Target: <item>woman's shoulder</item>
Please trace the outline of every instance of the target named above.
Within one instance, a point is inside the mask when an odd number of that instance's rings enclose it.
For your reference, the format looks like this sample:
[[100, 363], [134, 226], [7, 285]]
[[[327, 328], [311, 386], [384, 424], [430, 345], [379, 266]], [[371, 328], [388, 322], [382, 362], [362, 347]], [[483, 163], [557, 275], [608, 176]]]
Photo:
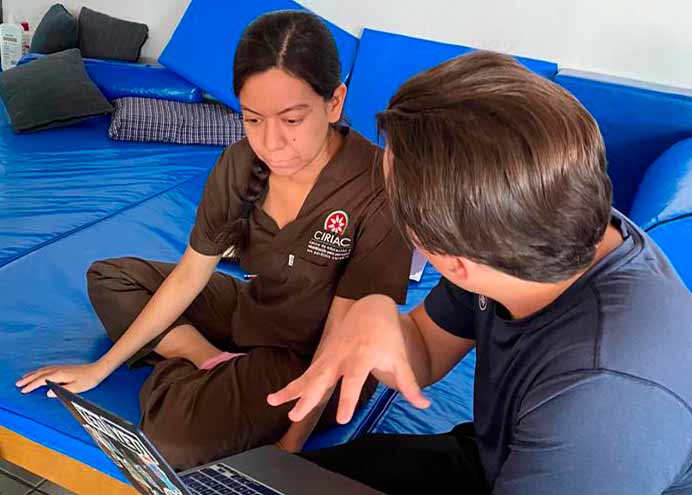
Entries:
[[250, 164], [254, 161], [255, 155], [251, 148], [247, 138], [244, 138], [231, 144], [224, 149], [223, 156], [230, 161], [241, 164], [246, 163]]
[[361, 183], [360, 187], [362, 192], [372, 194], [381, 194], [384, 187], [384, 182], [382, 166], [383, 149], [378, 146], [354, 129], [350, 128], [345, 136], [344, 151], [344, 158], [352, 172], [359, 178]]
[[[360, 155], [373, 159], [383, 152], [381, 148], [365, 137], [355, 129], [348, 127], [344, 127], [339, 130], [344, 136], [345, 141], [344, 145], [349, 154]], [[367, 162], [372, 166], [373, 162]]]
[[251, 172], [251, 166], [256, 158], [248, 142], [247, 138], [243, 138], [225, 148], [217, 162], [216, 166], [217, 172], [219, 172], [235, 181], [240, 181]]

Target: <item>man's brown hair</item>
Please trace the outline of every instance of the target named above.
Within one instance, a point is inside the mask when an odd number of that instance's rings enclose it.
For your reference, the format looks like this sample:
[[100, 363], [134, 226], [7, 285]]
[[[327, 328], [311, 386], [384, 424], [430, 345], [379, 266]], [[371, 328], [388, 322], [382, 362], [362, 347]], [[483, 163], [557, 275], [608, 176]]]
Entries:
[[475, 52], [451, 60], [417, 75], [402, 85], [385, 110], [377, 115], [378, 129], [384, 133], [392, 157], [386, 180], [387, 190], [396, 219], [421, 247], [433, 253], [465, 257], [521, 279], [542, 282], [554, 282], [567, 279], [592, 262], [597, 244], [602, 238], [611, 216], [612, 186], [607, 174], [604, 144], [596, 122], [577, 100], [558, 85], [529, 71], [509, 56], [487, 52]]

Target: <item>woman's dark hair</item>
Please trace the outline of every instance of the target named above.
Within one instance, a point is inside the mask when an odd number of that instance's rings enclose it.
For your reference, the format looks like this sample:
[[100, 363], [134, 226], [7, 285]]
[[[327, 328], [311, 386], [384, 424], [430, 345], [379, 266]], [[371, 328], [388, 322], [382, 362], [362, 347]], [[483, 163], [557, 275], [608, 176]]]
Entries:
[[[326, 101], [330, 100], [341, 83], [341, 65], [335, 41], [326, 25], [314, 14], [298, 11], [279, 11], [260, 16], [248, 26], [242, 35], [235, 53], [233, 75], [234, 92], [238, 97], [247, 80], [251, 77], [273, 68], [278, 68], [309, 84], [315, 92]], [[229, 247], [233, 247], [236, 257], [246, 247], [248, 240], [248, 220], [256, 202], [266, 190], [270, 169], [257, 157], [250, 178], [244, 189], [243, 200], [239, 217], [231, 215], [219, 236], [220, 242]]]
[[611, 217], [612, 186], [607, 174], [604, 143], [596, 122], [575, 98], [556, 84], [529, 71], [509, 56], [486, 52], [475, 52], [449, 61], [420, 74], [403, 84], [377, 119], [379, 129], [385, 133], [392, 158], [386, 180], [386, 190], [398, 223], [426, 250], [438, 254], [465, 257], [521, 279], [542, 282], [554, 282], [568, 279], [591, 263]]

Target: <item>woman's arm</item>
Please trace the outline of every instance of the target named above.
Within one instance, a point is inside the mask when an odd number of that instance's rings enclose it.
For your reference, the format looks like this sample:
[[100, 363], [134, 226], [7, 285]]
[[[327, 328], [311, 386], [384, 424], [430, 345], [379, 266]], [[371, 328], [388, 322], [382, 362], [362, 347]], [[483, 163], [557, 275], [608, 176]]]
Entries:
[[97, 385], [143, 346], [158, 336], [182, 314], [207, 284], [218, 263], [220, 256], [208, 256], [200, 254], [189, 247], [178, 264], [164, 281], [141, 312], [127, 330], [111, 349], [95, 362], [90, 364], [73, 366], [53, 366], [40, 369], [26, 375], [16, 384], [25, 394], [45, 385], [48, 380], [63, 384], [74, 393], [89, 390]]
[[220, 259], [220, 256], [208, 256], [200, 254], [188, 247], [178, 264], [164, 281], [138, 316], [123, 335], [110, 350], [99, 359], [107, 376], [146, 344], [159, 335], [179, 317], [206, 286]]
[[[326, 395], [324, 400], [308, 415], [300, 422], [292, 423], [288, 430], [277, 444], [280, 448], [289, 452], [299, 452], [302, 448], [305, 442], [316, 426], [333, 392], [333, 388]], [[324, 341], [327, 335], [331, 333], [344, 319], [346, 315], [355, 302], [354, 300], [335, 296], [330, 307], [324, 330], [313, 360], [317, 358], [322, 350]]]

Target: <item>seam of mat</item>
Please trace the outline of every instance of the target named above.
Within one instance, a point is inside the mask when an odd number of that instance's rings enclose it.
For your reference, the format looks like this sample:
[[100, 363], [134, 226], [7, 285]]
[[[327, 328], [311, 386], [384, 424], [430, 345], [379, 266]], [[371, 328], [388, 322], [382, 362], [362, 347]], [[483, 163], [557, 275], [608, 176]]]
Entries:
[[373, 427], [378, 423], [398, 394], [399, 393], [389, 388], [383, 392], [384, 397], [377, 402], [372, 411], [368, 413], [361, 424], [353, 433], [350, 438], [350, 441], [358, 437], [363, 433], [367, 433], [371, 432]]
[[645, 231], [649, 233], [658, 227], [681, 220], [685, 219], [692, 216], [692, 212], [690, 213], [680, 214], [677, 216], [660, 221], [646, 228]]
[[11, 258], [6, 262], [0, 266], [1, 269], [32, 253], [38, 251], [47, 246], [91, 227], [96, 224], [111, 218], [168, 192], [180, 186], [197, 178], [203, 174], [208, 174], [210, 169], [182, 180], [165, 189], [146, 197], [141, 200], [126, 206], [120, 209], [110, 213], [103, 217], [93, 220], [45, 241], [33, 247], [27, 251], [21, 253]]

